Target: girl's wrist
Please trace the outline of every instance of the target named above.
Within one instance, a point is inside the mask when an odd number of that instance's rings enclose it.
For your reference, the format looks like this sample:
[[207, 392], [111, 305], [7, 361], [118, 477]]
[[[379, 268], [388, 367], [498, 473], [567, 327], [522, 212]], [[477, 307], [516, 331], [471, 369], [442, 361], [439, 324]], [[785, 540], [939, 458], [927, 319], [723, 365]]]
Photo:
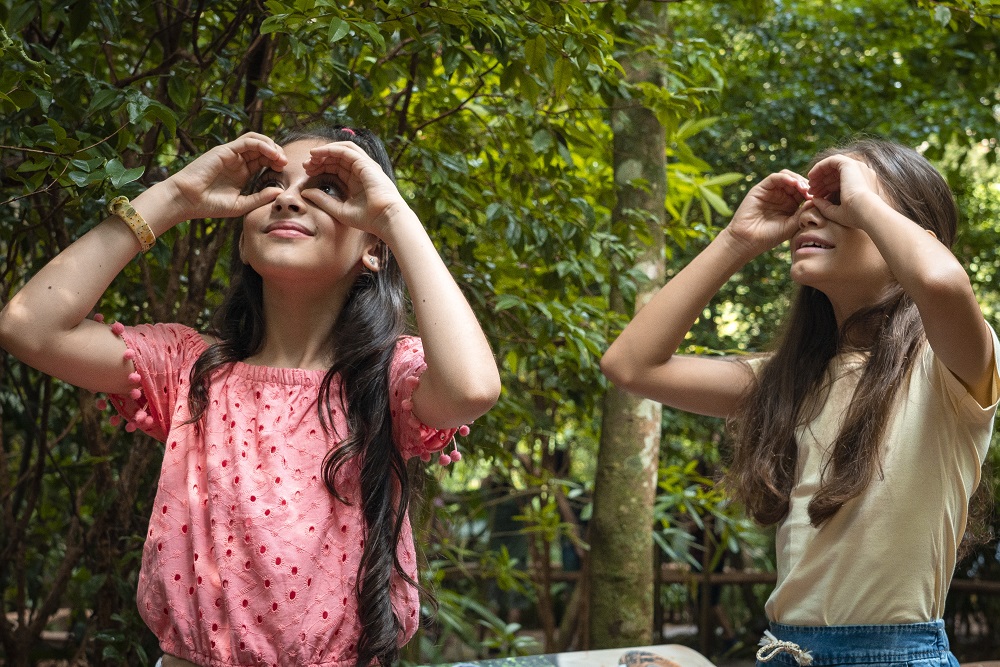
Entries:
[[184, 199], [168, 179], [155, 184], [143, 192], [131, 201], [132, 206], [144, 219], [157, 237], [171, 228], [191, 217], [183, 206]]
[[727, 226], [718, 234], [711, 244], [716, 246], [731, 259], [737, 270], [768, 250], [769, 248], [758, 249], [749, 242], [736, 236]]
[[392, 205], [383, 211], [378, 227], [382, 230], [378, 236], [395, 252], [400, 241], [410, 237], [415, 233], [427, 233], [419, 219], [413, 211], [403, 200], [396, 204]]
[[872, 225], [877, 224], [878, 219], [883, 219], [889, 211], [895, 211], [879, 194], [873, 191], [867, 191], [857, 195], [852, 203], [854, 226], [863, 231], [867, 232]]

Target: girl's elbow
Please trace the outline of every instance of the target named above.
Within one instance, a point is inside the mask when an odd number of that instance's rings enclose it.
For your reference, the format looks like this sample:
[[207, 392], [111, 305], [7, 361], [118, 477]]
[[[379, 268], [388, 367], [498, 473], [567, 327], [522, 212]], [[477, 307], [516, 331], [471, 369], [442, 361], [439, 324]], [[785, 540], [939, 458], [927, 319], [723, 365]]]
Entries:
[[492, 373], [491, 377], [481, 380], [469, 393], [466, 400], [471, 412], [475, 413], [477, 417], [482, 415], [492, 409], [499, 399], [502, 388], [500, 378], [498, 373]]
[[485, 387], [483, 391], [466, 393], [452, 405], [447, 415], [442, 415], [440, 422], [429, 425], [441, 427], [452, 427], [471, 424], [476, 420], [484, 415], [494, 407], [499, 397], [499, 388], [496, 392], [487, 391]]
[[501, 392], [501, 385], [498, 373], [478, 375], [460, 387], [456, 387], [451, 399], [455, 417], [462, 423], [470, 423], [487, 412], [494, 407], [498, 400]]
[[624, 389], [628, 389], [633, 386], [636, 375], [632, 366], [624, 355], [623, 356], [613, 344], [604, 354], [601, 358], [599, 364], [601, 372], [605, 375], [610, 382], [616, 386]]
[[971, 282], [964, 269], [957, 262], [952, 265], [944, 265], [936, 267], [932, 270], [925, 273], [921, 276], [920, 289], [924, 300], [928, 300], [948, 302], [961, 298], [974, 298]]
[[20, 360], [38, 351], [33, 344], [41, 341], [41, 336], [32, 335], [33, 328], [30, 321], [24, 316], [28, 314], [15, 302], [9, 302], [0, 312], [0, 347]]

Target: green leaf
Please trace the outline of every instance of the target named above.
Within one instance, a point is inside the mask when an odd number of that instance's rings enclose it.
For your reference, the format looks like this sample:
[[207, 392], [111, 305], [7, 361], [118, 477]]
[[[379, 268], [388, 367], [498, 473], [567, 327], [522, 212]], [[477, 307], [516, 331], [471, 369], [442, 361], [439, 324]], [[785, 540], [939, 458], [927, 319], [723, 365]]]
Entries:
[[37, 98], [36, 95], [29, 90], [23, 88], [19, 88], [8, 92], [7, 97], [14, 105], [17, 110], [25, 109], [33, 105]]
[[105, 172], [110, 180], [114, 188], [119, 188], [124, 185], [138, 179], [144, 173], [144, 167], [138, 167], [126, 169], [119, 159], [116, 158], [109, 161], [105, 167]]
[[110, 179], [120, 178], [124, 174], [125, 168], [119, 159], [115, 158], [108, 161], [105, 166], [105, 171], [107, 174]]
[[573, 79], [573, 68], [568, 58], [561, 57], [556, 61], [553, 79], [553, 83], [554, 89], [553, 94], [556, 99], [562, 99], [566, 93]]
[[177, 117], [169, 108], [162, 104], [156, 101], [151, 102], [144, 115], [145, 118], [160, 120], [166, 128], [170, 137], [176, 134]]
[[553, 147], [553, 137], [549, 132], [543, 129], [539, 129], [532, 137], [532, 147], [536, 153], [546, 153]]
[[269, 17], [262, 22], [260, 30], [261, 35], [265, 35], [281, 31], [285, 31], [285, 23], [284, 23], [288, 16], [287, 14], [278, 14]]
[[[40, 108], [43, 114], [47, 114], [53, 99], [53, 96], [51, 91], [35, 87], [31, 87], [31, 91], [34, 93], [38, 100]], [[65, 132], [63, 132], [63, 139], [65, 136]]]
[[702, 185], [708, 187], [724, 187], [744, 180], [745, 176], [739, 173], [732, 172], [711, 177], [701, 183]]
[[145, 112], [151, 101], [150, 99], [135, 89], [131, 89], [126, 92], [127, 104], [127, 111], [130, 123], [135, 123], [144, 116]]
[[[105, 108], [109, 106], [117, 100], [121, 94], [121, 91], [115, 88], [104, 88], [94, 92], [87, 110], [88, 114]], [[173, 81], [174, 77], [169, 80]]]
[[699, 133], [715, 124], [720, 118], [714, 116], [705, 118], [688, 120], [682, 123], [678, 128], [675, 137], [676, 140], [683, 141]]
[[193, 90], [186, 76], [170, 76], [167, 83], [168, 95], [173, 102], [180, 108], [185, 108], [189, 106], [193, 95]]
[[90, 177], [90, 173], [75, 170], [68, 172], [67, 176], [76, 186], [83, 187], [89, 183]]
[[16, 173], [24, 173], [42, 170], [47, 170], [51, 164], [50, 159], [38, 159], [25, 162], [18, 166]]
[[498, 312], [512, 308], [516, 306], [520, 306], [523, 302], [522, 298], [514, 295], [506, 294], [501, 294], [497, 299], [496, 304], [494, 307], [494, 312]]
[[52, 130], [58, 143], [60, 144], [65, 141], [67, 134], [65, 129], [61, 127], [59, 123], [54, 118], [47, 118], [47, 124]]
[[328, 36], [327, 38], [330, 43], [334, 43], [342, 39], [349, 33], [351, 28], [349, 23], [339, 18], [332, 18], [328, 28]]
[[531, 69], [540, 74], [544, 71], [546, 47], [544, 36], [540, 36], [526, 41], [524, 46], [525, 60]]
[[141, 177], [144, 171], [144, 167], [137, 167], [128, 169], [118, 176], [111, 179], [112, 185], [116, 188], [120, 188], [126, 184], [134, 181]]

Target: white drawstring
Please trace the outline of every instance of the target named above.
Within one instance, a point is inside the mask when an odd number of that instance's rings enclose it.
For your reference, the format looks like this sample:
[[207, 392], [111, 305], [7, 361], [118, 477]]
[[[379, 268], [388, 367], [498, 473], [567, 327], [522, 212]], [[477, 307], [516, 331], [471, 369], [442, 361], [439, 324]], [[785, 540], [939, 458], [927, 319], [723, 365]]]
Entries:
[[761, 647], [756, 654], [757, 659], [762, 662], [768, 662], [780, 653], [785, 652], [789, 653], [795, 660], [797, 664], [803, 667], [811, 665], [813, 658], [810, 651], [802, 649], [799, 645], [788, 641], [778, 640], [769, 630], [765, 630], [764, 636], [759, 643]]

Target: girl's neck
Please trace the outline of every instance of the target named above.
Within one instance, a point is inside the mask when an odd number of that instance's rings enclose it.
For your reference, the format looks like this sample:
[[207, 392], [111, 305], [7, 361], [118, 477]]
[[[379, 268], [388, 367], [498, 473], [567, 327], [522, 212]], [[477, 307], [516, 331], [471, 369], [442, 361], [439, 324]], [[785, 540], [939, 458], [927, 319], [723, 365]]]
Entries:
[[[890, 293], [894, 283], [880, 284], [874, 281], [867, 289], [852, 286], [838, 293], [823, 290], [830, 302], [833, 309], [838, 329], [844, 333], [844, 326], [855, 314], [878, 305], [884, 301]], [[859, 345], [863, 347], [870, 343], [876, 332], [869, 327], [852, 327], [853, 331], [847, 332], [848, 336], [844, 342], [853, 345]]]
[[331, 366], [333, 349], [331, 340], [333, 328], [347, 298], [347, 290], [328, 290], [322, 293], [307, 290], [299, 286], [277, 286], [265, 284], [263, 290], [263, 304], [265, 328], [264, 342], [260, 351], [244, 361], [254, 365], [312, 370], [325, 370]]
[[872, 308], [875, 304], [869, 304], [850, 313], [850, 316], [842, 320], [838, 316], [838, 352], [865, 351], [870, 350], [879, 336], [882, 328], [888, 325], [887, 313], [883, 308], [873, 312], [869, 310], [865, 315], [859, 315], [862, 311]]

